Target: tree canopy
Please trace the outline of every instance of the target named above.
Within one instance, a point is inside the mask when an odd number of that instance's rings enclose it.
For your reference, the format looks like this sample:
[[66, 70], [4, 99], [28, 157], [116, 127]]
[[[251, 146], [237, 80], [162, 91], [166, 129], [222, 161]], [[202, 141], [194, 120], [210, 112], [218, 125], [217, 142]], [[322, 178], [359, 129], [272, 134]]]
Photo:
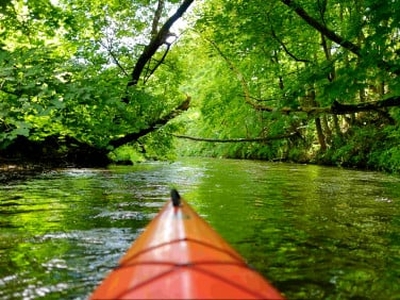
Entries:
[[[200, 16], [195, 27], [194, 36], [189, 43], [195, 50], [192, 60], [203, 61], [201, 69], [191, 68], [197, 71], [193, 77], [197, 80], [190, 92], [194, 99], [198, 99], [201, 113], [199, 118], [200, 126], [188, 126], [187, 136], [232, 139], [232, 144], [208, 145], [186, 144], [189, 152], [197, 151], [231, 157], [246, 157], [303, 161], [314, 161], [366, 167], [386, 167], [384, 161], [391, 161], [391, 168], [395, 169], [399, 167], [397, 143], [399, 92], [399, 5], [398, 1], [334, 1], [330, 0], [308, 1], [220, 1], [214, 0], [202, 5]], [[250, 139], [263, 137], [265, 142], [236, 144], [236, 138]], [[281, 140], [274, 137], [286, 137]]]
[[125, 1], [38, 0], [34, 1], [3, 1], [0, 7], [0, 127], [0, 148], [6, 151], [16, 146], [21, 139], [42, 144], [52, 140], [58, 147], [55, 152], [63, 153], [72, 147], [96, 149], [117, 159], [125, 145], [147, 157], [162, 157], [175, 147], [182, 154], [319, 162], [379, 168], [395, 171], [400, 168], [400, 151], [398, 144], [400, 52], [399, 35], [400, 4], [398, 0], [385, 1], [373, 0], [320, 0], [242, 1], [147, 0]]
[[78, 143], [85, 143], [99, 149], [110, 150], [114, 147], [136, 140], [150, 132], [149, 128], [163, 125], [176, 114], [177, 109], [188, 109], [187, 97], [179, 91], [179, 83], [183, 78], [177, 58], [170, 54], [168, 65], [164, 60], [172, 42], [167, 40], [171, 27], [183, 14], [194, 0], [181, 3], [174, 1], [135, 1], [123, 3], [119, 1], [73, 1], [15, 1], [3, 4], [1, 14], [0, 85], [1, 121], [0, 145], [4, 150], [19, 137], [26, 137], [33, 141], [40, 141], [54, 135], [59, 139], [72, 138]]

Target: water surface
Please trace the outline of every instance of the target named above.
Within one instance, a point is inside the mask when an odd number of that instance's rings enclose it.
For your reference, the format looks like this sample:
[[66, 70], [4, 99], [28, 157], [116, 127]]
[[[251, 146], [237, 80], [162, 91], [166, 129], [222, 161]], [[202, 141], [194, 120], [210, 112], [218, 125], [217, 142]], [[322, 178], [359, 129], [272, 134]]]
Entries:
[[172, 163], [145, 163], [134, 166], [122, 166], [105, 169], [62, 169], [0, 187], [0, 299], [85, 299], [121, 256], [166, 201], [171, 186], [175, 186], [200, 214], [246, 258], [248, 262], [266, 276], [290, 299], [400, 299], [400, 178], [383, 174], [315, 166], [233, 160], [201, 159], [187, 159]]

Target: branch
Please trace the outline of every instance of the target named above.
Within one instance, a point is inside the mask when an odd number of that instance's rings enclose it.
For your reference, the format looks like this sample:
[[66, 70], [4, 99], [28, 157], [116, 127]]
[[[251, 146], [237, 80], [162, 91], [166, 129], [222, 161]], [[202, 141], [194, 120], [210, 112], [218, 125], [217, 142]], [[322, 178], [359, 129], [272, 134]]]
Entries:
[[[283, 3], [295, 11], [297, 15], [303, 19], [307, 23], [329, 39], [340, 45], [344, 48], [350, 51], [357, 56], [364, 58], [364, 55], [360, 47], [345, 39], [330, 29], [308, 14], [296, 1], [292, 0], [281, 0], [282, 4]], [[394, 69], [393, 66], [388, 63], [382, 59], [376, 59], [376, 65], [380, 68], [386, 71], [391, 72], [397, 75], [400, 75], [400, 69], [398, 68]]]
[[117, 66], [123, 72], [125, 76], [129, 76], [125, 69], [123, 67], [120, 63], [116, 56], [115, 55], [112, 50], [112, 41], [110, 41], [110, 47], [109, 47], [106, 45], [101, 41], [100, 40], [100, 45], [104, 47], [107, 51], [113, 60], [114, 62]]
[[[138, 59], [131, 74], [131, 79], [127, 84], [127, 88], [137, 85], [139, 81], [141, 75], [147, 63], [153, 56], [159, 48], [165, 42], [167, 37], [168, 37], [169, 31], [172, 26], [185, 12], [194, 1], [195, 0], [184, 0], [180, 7], [177, 10], [165, 23], [158, 32], [151, 40], [149, 44], [145, 47]], [[124, 102], [129, 103], [129, 99], [126, 95], [123, 99]]]
[[271, 25], [271, 32], [272, 36], [282, 47], [285, 52], [286, 53], [296, 61], [298, 62], [302, 62], [309, 63], [310, 61], [311, 60], [297, 58], [295, 55], [291, 53], [283, 42], [279, 39]]
[[260, 102], [264, 102], [277, 101], [282, 101], [280, 100], [284, 99], [284, 97], [274, 98], [263, 99], [252, 96], [250, 96], [250, 99]]
[[158, 0], [158, 4], [155, 12], [152, 24], [151, 36], [154, 37], [157, 35], [158, 29], [158, 25], [163, 11], [165, 6], [164, 0]]
[[327, 37], [331, 40], [342, 46], [358, 56], [361, 56], [361, 48], [340, 36], [333, 31], [328, 28], [309, 15], [300, 5], [293, 0], [281, 0], [282, 3], [293, 9], [296, 13], [300, 17], [311, 26]]
[[156, 120], [143, 129], [138, 132], [128, 134], [121, 138], [110, 141], [109, 145], [113, 146], [115, 148], [131, 142], [136, 141], [140, 138], [152, 132], [157, 130], [164, 125], [184, 111], [188, 109], [190, 105], [191, 97], [187, 95], [187, 97], [177, 108], [173, 110], [167, 115]]
[[190, 136], [182, 135], [172, 134], [172, 136], [183, 139], [187, 139], [195, 141], [207, 142], [216, 143], [232, 143], [253, 142], [258, 142], [276, 140], [280, 139], [284, 139], [292, 137], [298, 134], [297, 132], [293, 132], [293, 133], [278, 135], [269, 137], [249, 138], [241, 138], [227, 139], [223, 139], [203, 138]]
[[166, 43], [167, 48], [162, 57], [152, 69], [146, 75], [144, 79], [145, 84], [150, 77], [151, 77], [158, 67], [162, 64], [166, 57], [170, 49], [171, 44], [170, 43]]
[[[236, 76], [240, 82], [241, 85], [244, 93], [245, 102], [252, 106], [255, 110], [262, 111], [267, 111], [272, 112], [277, 110], [276, 108], [270, 107], [265, 106], [254, 102], [254, 101], [251, 100], [255, 98], [251, 96], [248, 86], [248, 85], [243, 74], [240, 71], [228, 58], [222, 51], [215, 42], [203, 37], [203, 38], [211, 44], [228, 65], [231, 71], [236, 74]], [[282, 111], [284, 110], [283, 108]]]
[[244, 93], [245, 101], [247, 103], [251, 105], [257, 109], [258, 104], [253, 103], [253, 101], [251, 101], [250, 91], [249, 90], [248, 85], [243, 74], [240, 71], [228, 58], [222, 51], [215, 42], [206, 38], [203, 38], [206, 40], [211, 44], [228, 65], [231, 71], [236, 74], [236, 76], [240, 82], [241, 85]]
[[274, 107], [270, 107], [259, 105], [256, 109], [261, 111], [272, 112], [281, 112], [282, 114], [286, 114], [304, 112], [310, 115], [327, 114], [341, 115], [355, 113], [363, 111], [376, 111], [388, 107], [395, 107], [400, 106], [400, 96], [395, 96], [384, 100], [380, 100], [376, 101], [366, 102], [355, 104], [342, 104], [335, 100], [332, 105], [328, 107], [304, 107], [292, 108], [284, 107], [279, 109]]
[[356, 104], [342, 104], [336, 101], [332, 104], [330, 113], [335, 114], [343, 114], [354, 113], [364, 111], [378, 110], [387, 107], [393, 107], [400, 106], [400, 96], [396, 96], [383, 100], [369, 102], [365, 102]]

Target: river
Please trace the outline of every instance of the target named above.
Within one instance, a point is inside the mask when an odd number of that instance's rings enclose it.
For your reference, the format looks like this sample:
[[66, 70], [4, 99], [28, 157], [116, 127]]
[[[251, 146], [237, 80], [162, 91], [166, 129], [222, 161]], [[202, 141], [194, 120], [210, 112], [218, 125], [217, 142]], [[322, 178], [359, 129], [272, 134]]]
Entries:
[[183, 159], [173, 163], [161, 162], [144, 163], [133, 166], [113, 166], [106, 169], [60, 169], [33, 177], [23, 181], [16, 181], [0, 187], [0, 299], [85, 299], [111, 268], [115, 266], [121, 256], [166, 201], [171, 187], [176, 187], [198, 212], [256, 268], [290, 299], [400, 299], [400, 178], [376, 172], [369, 172], [308, 165], [288, 164], [241, 160], [195, 159]]

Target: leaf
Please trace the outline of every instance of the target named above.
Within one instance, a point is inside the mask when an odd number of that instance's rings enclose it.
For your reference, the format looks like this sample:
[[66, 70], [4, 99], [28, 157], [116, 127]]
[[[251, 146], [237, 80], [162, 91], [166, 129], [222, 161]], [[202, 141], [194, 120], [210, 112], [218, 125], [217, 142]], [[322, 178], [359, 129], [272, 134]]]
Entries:
[[29, 136], [30, 130], [28, 127], [22, 126], [20, 127], [18, 127], [12, 131], [12, 135], [19, 136], [17, 135], [21, 135], [27, 137]]

